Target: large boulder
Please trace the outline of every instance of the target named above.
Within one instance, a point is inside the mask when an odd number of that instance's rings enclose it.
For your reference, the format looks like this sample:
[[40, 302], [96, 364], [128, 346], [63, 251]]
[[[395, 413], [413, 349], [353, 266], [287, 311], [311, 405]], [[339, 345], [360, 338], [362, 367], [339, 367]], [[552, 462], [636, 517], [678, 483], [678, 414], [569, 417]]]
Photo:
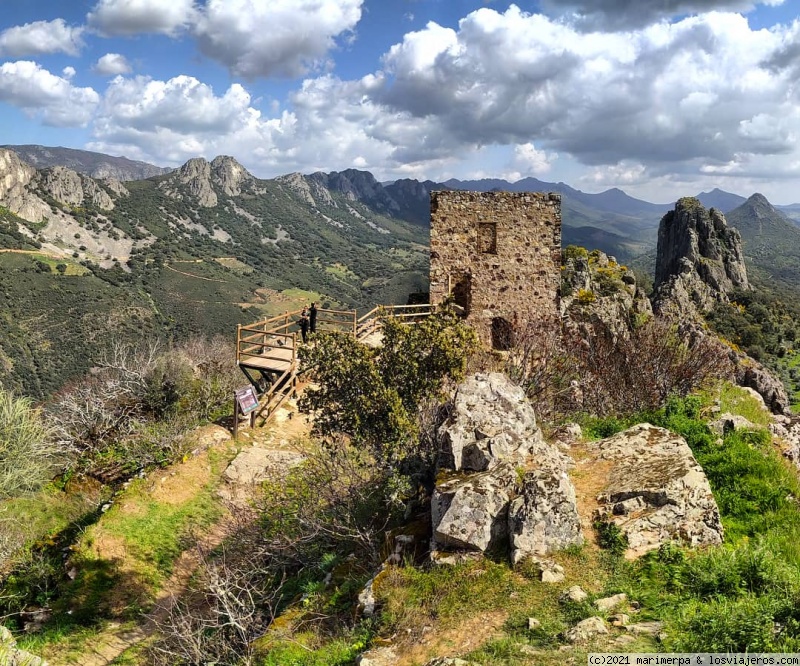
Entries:
[[510, 498], [516, 482], [516, 472], [513, 465], [507, 462], [497, 465], [494, 469], [469, 475], [458, 475], [437, 484], [431, 502], [434, 548], [455, 549], [483, 552], [504, 547], [508, 536], [508, 510]]
[[535, 557], [583, 543], [579, 517], [577, 511], [575, 489], [565, 470], [544, 467], [527, 472], [523, 477], [521, 494], [511, 502], [509, 510], [509, 530], [512, 562], [516, 564], [526, 557]]
[[618, 526], [628, 539], [628, 556], [638, 556], [669, 541], [680, 541], [692, 546], [718, 544], [722, 542], [723, 532], [719, 510], [713, 496], [706, 476], [683, 438], [667, 430], [647, 424], [640, 424], [595, 444], [595, 458], [587, 463], [599, 469], [608, 467], [606, 484], [598, 499], [597, 518], [612, 522]]
[[442, 467], [457, 471], [484, 471], [505, 460], [521, 465], [531, 456], [553, 456], [552, 447], [546, 444], [538, 427], [533, 409], [521, 387], [517, 386], [503, 373], [487, 373], [473, 375], [458, 387], [450, 416], [438, 432], [442, 442]]
[[744, 387], [752, 389], [760, 395], [768, 409], [776, 414], [791, 414], [791, 404], [783, 383], [761, 364], [749, 358], [739, 359], [736, 370], [737, 383]]
[[773, 436], [777, 439], [784, 456], [789, 460], [800, 470], [800, 421], [796, 416], [791, 419], [787, 418], [785, 423], [778, 422], [770, 424], [769, 429]]
[[538, 561], [540, 556], [582, 541], [573, 486], [566, 472], [573, 462], [556, 447], [546, 443], [537, 425], [533, 410], [523, 391], [502, 373], [475, 374], [458, 387], [450, 416], [439, 431], [444, 451], [443, 467], [432, 500], [433, 549], [483, 551], [496, 549], [505, 550], [510, 545], [515, 563], [528, 556]]

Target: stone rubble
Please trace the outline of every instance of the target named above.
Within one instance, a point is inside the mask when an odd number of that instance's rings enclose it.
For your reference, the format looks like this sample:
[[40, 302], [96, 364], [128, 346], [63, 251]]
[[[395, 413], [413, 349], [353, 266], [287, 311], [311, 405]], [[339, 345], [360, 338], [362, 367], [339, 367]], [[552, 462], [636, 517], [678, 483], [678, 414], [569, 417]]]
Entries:
[[566, 632], [566, 639], [572, 643], [584, 643], [589, 641], [597, 636], [608, 634], [609, 631], [603, 619], [599, 617], [591, 617], [581, 621]]

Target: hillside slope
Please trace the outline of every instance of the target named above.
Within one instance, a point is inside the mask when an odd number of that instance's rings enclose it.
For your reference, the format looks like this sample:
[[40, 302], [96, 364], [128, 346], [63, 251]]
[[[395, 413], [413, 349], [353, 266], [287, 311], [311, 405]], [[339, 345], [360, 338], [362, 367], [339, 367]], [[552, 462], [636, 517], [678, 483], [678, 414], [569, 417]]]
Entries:
[[[405, 302], [410, 292], [427, 290], [427, 229], [377, 212], [340, 183], [329, 183], [317, 176], [288, 175], [274, 180], [258, 180], [232, 158], [194, 159], [169, 174], [123, 183], [113, 179], [94, 179], [60, 166], [38, 170], [21, 161], [14, 152], [0, 150], [0, 243], [16, 253], [0, 253], [0, 284], [5, 284], [6, 319], [0, 342], [0, 382], [37, 397], [50, 393], [70, 378], [82, 373], [111, 341], [153, 335], [185, 337], [197, 333], [231, 335], [236, 325], [315, 300], [339, 308], [370, 308], [379, 303]], [[80, 343], [65, 348], [56, 342], [67, 337]]]

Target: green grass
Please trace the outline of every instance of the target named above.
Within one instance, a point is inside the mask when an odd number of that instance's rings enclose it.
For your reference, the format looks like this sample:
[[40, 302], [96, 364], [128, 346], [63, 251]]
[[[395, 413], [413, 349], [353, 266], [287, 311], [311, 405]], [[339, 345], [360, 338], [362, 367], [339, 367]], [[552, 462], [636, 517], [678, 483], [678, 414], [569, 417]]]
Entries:
[[719, 388], [720, 413], [729, 413], [747, 418], [751, 422], [766, 428], [771, 421], [771, 415], [764, 407], [763, 402], [746, 390], [729, 382], [725, 382]]
[[7, 500], [0, 502], [0, 533], [11, 540], [21, 542], [23, 547], [50, 540], [97, 507], [101, 496], [100, 489], [87, 487], [66, 492], [50, 484], [35, 495]]
[[320, 644], [318, 635], [313, 632], [295, 633], [290, 640], [275, 641], [270, 647], [267, 655], [256, 661], [259, 666], [350, 666], [355, 663], [356, 658], [366, 647], [370, 636], [369, 631], [362, 628], [354, 630], [346, 630], [339, 636], [327, 642]]
[[113, 506], [101, 523], [103, 531], [124, 541], [132, 564], [148, 583], [155, 586], [161, 583], [171, 574], [173, 565], [185, 545], [184, 541], [192, 531], [201, 529], [213, 523], [221, 515], [221, 508], [211, 489], [206, 487], [198, 490], [197, 494], [186, 502], [178, 505], [155, 501], [143, 493], [139, 495], [139, 483], [132, 484], [131, 492], [135, 497], [135, 508], [128, 504], [125, 511]]

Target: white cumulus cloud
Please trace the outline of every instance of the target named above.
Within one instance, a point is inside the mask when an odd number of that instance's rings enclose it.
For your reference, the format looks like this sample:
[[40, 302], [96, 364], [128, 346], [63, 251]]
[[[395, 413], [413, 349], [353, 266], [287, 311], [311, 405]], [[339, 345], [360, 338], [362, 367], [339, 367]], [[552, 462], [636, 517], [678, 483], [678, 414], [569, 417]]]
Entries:
[[70, 26], [61, 18], [50, 21], [38, 21], [8, 28], [0, 33], [0, 54], [14, 57], [18, 57], [61, 52], [73, 56], [78, 56], [84, 45], [82, 38], [84, 30], [83, 26]]
[[0, 67], [0, 100], [17, 107], [34, 116], [40, 116], [45, 124], [64, 127], [86, 125], [90, 120], [99, 101], [99, 95], [91, 88], [81, 88], [73, 86], [68, 79], [53, 74], [36, 63], [29, 61], [4, 62]]
[[265, 76], [299, 76], [320, 64], [335, 45], [335, 38], [353, 30], [360, 19], [363, 0], [208, 0], [197, 21], [195, 31], [201, 51], [209, 57], [225, 65], [234, 74], [250, 78]]
[[[253, 101], [243, 85], [217, 92], [190, 76], [161, 81], [118, 77], [110, 84], [94, 127], [94, 147], [173, 165], [195, 155], [235, 154], [258, 173], [273, 175], [290, 171], [336, 170], [355, 165], [377, 171], [380, 177], [436, 177], [479, 155], [491, 156], [493, 168], [523, 176], [548, 174], [577, 164], [590, 167], [584, 182], [597, 187], [625, 184], [644, 194], [649, 186], [678, 187], [702, 177], [752, 182], [796, 177], [800, 160], [800, 88], [796, 83], [800, 57], [800, 22], [755, 30], [741, 14], [716, 12], [624, 31], [586, 32], [568, 22], [525, 12], [513, 5], [503, 12], [485, 7], [464, 17], [454, 29], [432, 23], [408, 34], [385, 53], [380, 68], [356, 81], [325, 74], [309, 77], [282, 103]], [[312, 66], [307, 48], [285, 53], [248, 40], [249, 30], [230, 18], [228, 50], [216, 57], [236, 72], [251, 75], [274, 74]], [[225, 7], [245, 8], [245, 0], [232, 0], [228, 6], [211, 1], [205, 11], [222, 25]], [[319, 53], [326, 53], [328, 41], [322, 40]], [[252, 25], [267, 25], [256, 16]]]
[[195, 16], [194, 0], [99, 0], [93, 9], [87, 16], [88, 25], [102, 34], [110, 36], [120, 36], [150, 33], [173, 35], [191, 24]]
[[656, 1], [650, 0], [542, 0], [542, 7], [545, 12], [572, 19], [583, 29], [625, 30], [642, 27], [662, 20], [691, 15], [696, 15], [716, 11], [747, 12], [752, 10], [758, 5], [778, 6], [783, 4], [785, 0], [660, 0]]
[[130, 73], [132, 69], [125, 56], [117, 53], [107, 53], [98, 59], [94, 67], [94, 71], [102, 75], [112, 76]]
[[457, 32], [452, 33], [432, 23], [389, 50], [384, 62], [386, 69], [369, 98], [387, 109], [430, 121], [435, 117], [442, 142], [455, 146], [512, 145], [535, 141], [537, 146], [570, 153], [586, 164], [614, 164], [627, 158], [648, 163], [677, 162], [701, 157], [726, 162], [736, 153], [777, 153], [793, 150], [790, 127], [768, 134], [754, 118], [764, 113], [785, 118], [792, 107], [787, 94], [793, 87], [786, 76], [769, 70], [764, 61], [783, 43], [780, 27], [770, 30], [752, 30], [742, 15], [715, 13], [622, 33], [580, 33], [570, 26], [511, 6], [505, 13], [483, 8], [462, 19]]

